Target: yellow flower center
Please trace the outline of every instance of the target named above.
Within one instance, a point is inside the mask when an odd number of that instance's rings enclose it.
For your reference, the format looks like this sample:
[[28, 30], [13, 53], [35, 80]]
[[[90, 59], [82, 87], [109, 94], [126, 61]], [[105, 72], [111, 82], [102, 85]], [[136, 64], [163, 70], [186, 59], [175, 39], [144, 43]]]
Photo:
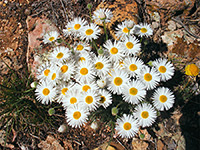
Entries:
[[51, 91], [47, 88], [44, 88], [42, 92], [43, 94], [43, 95], [47, 96], [50, 92]]
[[92, 35], [94, 31], [92, 29], [88, 29], [85, 31], [86, 35]]
[[124, 63], [123, 61], [120, 61], [119, 64], [120, 67], [123, 67]]
[[150, 81], [152, 80], [152, 75], [150, 73], [146, 73], [144, 76], [144, 80], [149, 82]]
[[166, 71], [167, 70], [165, 66], [160, 66], [158, 69], [160, 73], [165, 73]]
[[119, 77], [117, 77], [114, 79], [114, 83], [116, 86], [120, 86], [123, 82], [123, 80]]
[[133, 87], [134, 88], [131, 88], [129, 89], [129, 93], [134, 96], [138, 93], [138, 90], [137, 89]]
[[102, 69], [104, 66], [104, 64], [100, 62], [98, 62], [95, 64], [95, 68], [98, 69]]
[[63, 88], [61, 91], [62, 94], [65, 95], [67, 95], [65, 93], [67, 92], [68, 88]]
[[88, 74], [88, 69], [86, 68], [82, 68], [80, 71], [81, 76], [82, 75], [84, 75]]
[[86, 92], [90, 89], [91, 89], [90, 86], [86, 85], [85, 84], [82, 88], [82, 90]]
[[77, 120], [81, 117], [81, 113], [78, 111], [77, 111], [73, 113], [73, 118]]
[[61, 72], [63, 73], [67, 72], [68, 68], [68, 66], [67, 65], [63, 65], [61, 68]]
[[75, 104], [77, 101], [78, 100], [74, 97], [72, 97], [71, 99], [70, 97], [70, 102], [71, 104]]
[[190, 64], [186, 66], [185, 70], [185, 74], [191, 76], [197, 76], [199, 73], [199, 68], [194, 64]]
[[126, 122], [126, 124], [125, 122], [123, 126], [124, 130], [130, 130], [131, 128], [131, 124], [128, 122]]
[[127, 41], [126, 46], [128, 49], [132, 49], [134, 45], [132, 42], [128, 42]]
[[55, 37], [50, 37], [49, 40], [50, 42], [54, 41]]
[[53, 73], [52, 78], [50, 79], [54, 80], [56, 77], [56, 73]]
[[107, 100], [106, 99], [104, 96], [101, 96], [101, 98], [99, 102], [102, 103], [103, 103]]
[[117, 54], [118, 53], [118, 49], [114, 47], [110, 49], [110, 53], [113, 54]]
[[82, 51], [84, 47], [82, 45], [78, 45], [77, 48], [77, 50], [81, 51], [81, 49]]
[[85, 61], [86, 59], [84, 57], [80, 57], [79, 61]]
[[128, 33], [129, 31], [129, 29], [125, 27], [123, 30], [124, 33]]
[[131, 64], [129, 67], [130, 72], [131, 71], [133, 71], [137, 70], [137, 66], [135, 64]]
[[141, 116], [143, 119], [147, 119], [149, 117], [149, 113], [147, 111], [143, 111], [141, 114]]
[[56, 58], [60, 59], [65, 55], [61, 52], [59, 52], [56, 57]]
[[75, 31], [76, 30], [80, 29], [81, 25], [79, 24], [75, 24], [74, 27]]
[[159, 98], [159, 99], [161, 103], [165, 103], [167, 101], [167, 97], [165, 95], [161, 95]]
[[143, 33], [146, 33], [147, 31], [147, 29], [146, 28], [142, 28], [139, 30]]
[[88, 104], [91, 104], [93, 101], [93, 97], [92, 96], [88, 96], [85, 98], [85, 102]]
[[44, 75], [47, 76], [49, 75], [50, 71], [51, 70], [47, 69], [44, 71]]

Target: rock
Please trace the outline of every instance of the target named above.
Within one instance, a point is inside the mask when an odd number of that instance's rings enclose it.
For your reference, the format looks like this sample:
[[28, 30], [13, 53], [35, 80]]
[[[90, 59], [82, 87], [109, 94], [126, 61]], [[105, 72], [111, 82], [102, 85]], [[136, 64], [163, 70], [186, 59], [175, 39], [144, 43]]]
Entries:
[[110, 142], [106, 142], [98, 147], [93, 150], [125, 150], [125, 147], [120, 144], [116, 143], [113, 141], [112, 142], [108, 143]]
[[144, 138], [139, 137], [143, 140], [148, 140], [146, 141], [152, 140], [152, 138], [150, 134], [148, 133], [147, 129], [140, 129], [139, 132], [139, 134], [143, 134], [144, 136]]
[[110, 9], [112, 11], [113, 15], [113, 16], [110, 23], [107, 24], [109, 30], [112, 36], [116, 39], [118, 38], [114, 35], [116, 25], [122, 22], [127, 19], [127, 20], [131, 20], [135, 22], [137, 25], [138, 21], [138, 18], [137, 18], [139, 15], [138, 10], [138, 6], [136, 2], [135, 1], [125, 0], [118, 0], [111, 2], [107, 1], [105, 2], [101, 2], [97, 8], [97, 9], [102, 8]]
[[177, 29], [179, 30], [173, 31], [164, 32], [164, 36], [163, 34], [161, 37], [163, 41], [163, 42], [167, 44], [169, 52], [170, 50], [171, 52], [174, 46], [175, 43], [176, 45], [177, 41], [177, 37], [180, 38], [182, 38], [184, 33], [183, 32], [181, 29]]
[[157, 150], [167, 150], [166, 146], [164, 144], [161, 140], [158, 140], [157, 143]]
[[132, 150], [147, 150], [147, 149], [149, 145], [148, 143], [143, 140], [137, 139], [138, 138], [133, 138], [132, 143]]
[[168, 28], [170, 31], [174, 31], [176, 28], [176, 23], [173, 21], [171, 20], [167, 22], [168, 24]]
[[64, 150], [64, 149], [54, 137], [50, 135], [48, 135], [45, 141], [41, 141], [38, 145], [38, 147], [42, 149], [43, 150]]
[[26, 57], [27, 55], [27, 61], [26, 59], [28, 66], [29, 70], [34, 74], [35, 74], [36, 67], [40, 62], [40, 58], [37, 57], [41, 55], [43, 55], [46, 51], [47, 53], [49, 49], [47, 49], [41, 48], [40, 43], [41, 45], [42, 41], [38, 39], [42, 39], [44, 34], [50, 31], [58, 31], [58, 28], [49, 20], [45, 17], [44, 16], [40, 17], [33, 18], [30, 16], [28, 16], [26, 21], [28, 30], [29, 31], [28, 36], [28, 47]]
[[182, 16], [185, 17], [188, 15], [189, 15], [190, 11], [191, 11], [195, 4], [195, 0], [177, 0], [179, 1], [173, 0], [172, 1], [166, 0], [157, 0], [151, 1], [153, 0], [148, 0], [144, 2], [146, 2], [147, 10], [148, 14], [153, 14], [151, 13], [158, 12], [160, 14], [161, 20], [161, 24], [164, 25], [168, 19], [172, 17], [178, 12], [183, 12]]

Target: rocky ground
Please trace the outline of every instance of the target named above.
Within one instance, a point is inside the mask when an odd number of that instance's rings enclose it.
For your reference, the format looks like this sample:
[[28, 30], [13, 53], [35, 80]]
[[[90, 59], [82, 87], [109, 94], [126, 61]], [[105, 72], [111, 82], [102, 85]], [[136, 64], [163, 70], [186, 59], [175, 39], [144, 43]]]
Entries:
[[[90, 122], [82, 129], [75, 130], [70, 128], [64, 133], [58, 133], [57, 129], [61, 124], [65, 123], [65, 119], [62, 115], [62, 110], [58, 113], [59, 117], [57, 127], [51, 129], [47, 127], [41, 127], [43, 133], [35, 136], [32, 131], [27, 131], [23, 134], [14, 130], [5, 145], [4, 141], [6, 133], [2, 123], [0, 130], [0, 149], [31, 149], [74, 149], [93, 149], [98, 147], [98, 149], [118, 149], [116, 150], [130, 149], [135, 150], [154, 149], [163, 150], [168, 149], [172, 150], [176, 149], [181, 150], [187, 149], [192, 150], [200, 149], [199, 145], [200, 139], [200, 122], [199, 118], [200, 114], [199, 93], [194, 94], [193, 97], [188, 98], [184, 86], [180, 86], [178, 83], [185, 83], [186, 77], [179, 79], [185, 75], [181, 72], [187, 63], [196, 63], [200, 69], [200, 2], [197, 0], [157, 0], [153, 1], [149, 0], [144, 1], [142, 0], [129, 1], [125, 0], [111, 0], [103, 2], [99, 0], [91, 1], [93, 0], [74, 0], [70, 1], [64, 0], [43, 0], [39, 1], [29, 0], [1, 0], [0, 3], [0, 58], [0, 63], [1, 81], [10, 73], [9, 67], [23, 74], [29, 69], [37, 65], [36, 59], [40, 55], [47, 49], [40, 49], [42, 36], [44, 32], [53, 29], [61, 31], [69, 20], [75, 16], [88, 17], [87, 3], [93, 3], [93, 11], [97, 8], [108, 8], [112, 10], [114, 16], [109, 26], [110, 33], [114, 36], [113, 32], [113, 28], [117, 23], [126, 19], [130, 19], [136, 22], [147, 22], [152, 24], [154, 34], [148, 46], [154, 51], [158, 51], [157, 55], [164, 55], [174, 62], [177, 69], [178, 70], [174, 77], [177, 83], [174, 83], [175, 89], [182, 91], [176, 93], [177, 99], [174, 108], [167, 112], [162, 114], [158, 117], [157, 122], [150, 128], [141, 129], [136, 137], [130, 140], [114, 137], [110, 143], [111, 136], [109, 127], [100, 122], [99, 127], [96, 131], [90, 127]], [[199, 81], [197, 76], [197, 81], [192, 81], [193, 89], [197, 91], [199, 87]], [[140, 135], [145, 135], [142, 139]], [[34, 68], [30, 71], [34, 72]]]

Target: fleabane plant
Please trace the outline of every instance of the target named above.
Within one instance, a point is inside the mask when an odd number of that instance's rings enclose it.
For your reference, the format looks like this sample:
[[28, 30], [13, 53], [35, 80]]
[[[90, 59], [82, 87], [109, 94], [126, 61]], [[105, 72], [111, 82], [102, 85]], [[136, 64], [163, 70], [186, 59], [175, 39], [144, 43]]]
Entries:
[[[139, 38], [152, 36], [153, 32], [149, 24], [145, 23], [136, 24], [131, 20], [126, 20], [117, 25], [116, 32], [117, 40], [109, 36], [106, 26], [110, 21], [113, 16], [111, 11], [107, 9], [100, 9], [95, 11], [93, 16], [90, 19], [94, 22], [87, 22], [86, 19], [78, 17], [67, 23], [66, 27], [63, 31], [65, 37], [75, 39], [73, 44], [65, 46], [56, 46], [55, 43], [60, 34], [56, 31], [52, 31], [44, 36], [44, 43], [50, 43], [54, 45], [49, 53], [45, 63], [38, 66], [37, 74], [38, 84], [35, 91], [36, 99], [43, 104], [49, 105], [53, 102], [57, 102], [64, 107], [66, 119], [69, 125], [76, 128], [80, 128], [89, 120], [89, 116], [99, 110], [111, 109], [109, 116], [114, 116], [115, 130], [121, 137], [132, 138], [138, 131], [140, 127], [150, 127], [156, 120], [158, 111], [164, 111], [168, 110], [173, 106], [175, 98], [172, 91], [168, 88], [163, 86], [161, 82], [166, 82], [171, 79], [174, 74], [174, 68], [172, 63], [165, 58], [159, 58], [152, 61], [152, 65], [145, 64], [140, 57], [141, 49], [141, 44]], [[95, 42], [104, 33], [105, 40], [100, 43]], [[126, 113], [121, 108], [124, 103], [128, 104]], [[100, 31], [103, 25], [104, 32]], [[100, 23], [101, 27], [98, 25], [95, 23]], [[153, 95], [148, 95], [150, 93]]]

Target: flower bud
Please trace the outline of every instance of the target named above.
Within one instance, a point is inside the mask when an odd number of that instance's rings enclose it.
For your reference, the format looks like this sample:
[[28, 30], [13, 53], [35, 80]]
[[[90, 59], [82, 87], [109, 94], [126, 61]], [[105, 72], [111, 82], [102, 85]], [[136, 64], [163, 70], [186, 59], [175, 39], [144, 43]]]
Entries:
[[65, 124], [63, 124], [58, 128], [58, 132], [63, 133], [66, 131], [67, 127]]
[[106, 80], [104, 79], [99, 79], [98, 81], [97, 79], [97, 84], [100, 88], [104, 88], [106, 85]]
[[100, 20], [105, 20], [106, 18], [106, 16], [104, 12], [100, 12], [99, 15]]
[[126, 25], [128, 29], [132, 29], [134, 26], [134, 22], [130, 20], [130, 21], [127, 22], [127, 25]]
[[96, 121], [93, 121], [91, 125], [89, 126], [93, 129], [96, 130], [98, 127], [98, 125]]
[[118, 114], [118, 108], [117, 107], [113, 107], [111, 111], [112, 111], [112, 115], [115, 116]]
[[54, 108], [50, 108], [48, 111], [48, 113], [51, 117], [54, 113], [55, 115], [55, 109]]
[[93, 5], [90, 3], [87, 5], [87, 7], [90, 11]]
[[98, 55], [103, 55], [104, 53], [104, 51], [101, 46], [100, 47], [97, 52], [98, 52]]
[[37, 82], [32, 82], [30, 86], [32, 87], [30, 88], [36, 88], [37, 84]]

